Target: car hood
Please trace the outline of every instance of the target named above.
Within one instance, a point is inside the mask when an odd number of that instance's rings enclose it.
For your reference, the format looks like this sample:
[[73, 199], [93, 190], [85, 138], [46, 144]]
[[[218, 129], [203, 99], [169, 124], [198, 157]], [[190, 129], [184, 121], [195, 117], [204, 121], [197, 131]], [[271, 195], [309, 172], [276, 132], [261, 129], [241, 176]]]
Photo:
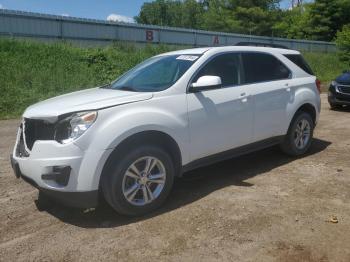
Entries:
[[340, 84], [350, 85], [350, 73], [345, 73], [336, 78], [336, 82]]
[[43, 119], [49, 122], [55, 122], [58, 118], [58, 116], [69, 113], [74, 112], [93, 110], [96, 110], [139, 101], [147, 100], [152, 98], [153, 94], [148, 92], [146, 93], [126, 91], [103, 88], [93, 88], [91, 89], [83, 90], [51, 98], [35, 104], [27, 108], [23, 115], [24, 118]]

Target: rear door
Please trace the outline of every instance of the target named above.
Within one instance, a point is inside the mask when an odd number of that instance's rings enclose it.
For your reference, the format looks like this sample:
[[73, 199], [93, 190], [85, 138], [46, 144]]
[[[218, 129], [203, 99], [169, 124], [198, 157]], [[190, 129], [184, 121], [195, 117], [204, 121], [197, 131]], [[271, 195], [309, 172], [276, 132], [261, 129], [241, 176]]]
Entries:
[[272, 137], [282, 135], [284, 133], [287, 120], [287, 105], [292, 97], [291, 92], [291, 71], [277, 58], [271, 54], [259, 52], [249, 52], [245, 53], [242, 53], [242, 60], [244, 71], [245, 84], [247, 84], [247, 89], [254, 99], [254, 107], [255, 115], [254, 122], [253, 141], [260, 141]]

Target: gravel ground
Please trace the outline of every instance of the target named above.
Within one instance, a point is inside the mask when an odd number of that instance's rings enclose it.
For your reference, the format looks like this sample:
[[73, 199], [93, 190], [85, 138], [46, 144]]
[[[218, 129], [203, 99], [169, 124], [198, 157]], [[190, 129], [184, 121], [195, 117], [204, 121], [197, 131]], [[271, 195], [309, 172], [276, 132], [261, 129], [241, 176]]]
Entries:
[[[190, 172], [177, 181], [168, 201], [160, 210], [145, 217], [135, 218], [121, 217], [105, 205], [89, 212], [63, 207], [49, 202], [43, 197], [38, 197], [38, 191], [23, 181], [15, 178], [9, 164], [8, 157], [14, 143], [18, 120], [0, 121], [0, 261], [70, 261], [74, 260], [89, 261], [108, 260], [119, 261], [148, 261], [156, 259], [163, 261], [350, 261], [350, 110], [330, 111], [323, 95], [323, 109], [310, 153], [305, 157], [297, 159], [285, 156], [275, 147]], [[328, 222], [333, 216], [337, 216], [338, 223]]]

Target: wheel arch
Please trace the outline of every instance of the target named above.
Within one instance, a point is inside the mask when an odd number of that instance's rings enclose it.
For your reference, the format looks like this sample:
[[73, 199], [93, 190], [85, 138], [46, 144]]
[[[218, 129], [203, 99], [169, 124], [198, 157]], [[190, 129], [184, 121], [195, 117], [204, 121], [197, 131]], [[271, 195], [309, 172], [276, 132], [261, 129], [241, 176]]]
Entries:
[[293, 120], [298, 113], [301, 112], [309, 113], [311, 115], [314, 125], [316, 124], [317, 118], [317, 112], [315, 106], [310, 103], [305, 103], [299, 107], [295, 112], [292, 119]]
[[293, 121], [300, 111], [301, 112], [305, 112], [310, 114], [313, 121], [313, 124], [316, 125], [317, 123], [318, 118], [316, 106], [311, 103], [308, 101], [307, 101], [303, 103], [296, 107], [295, 107], [296, 109], [291, 112], [288, 117], [289, 121], [288, 121], [286, 126], [285, 133], [283, 134], [287, 134], [293, 122]]
[[155, 145], [159, 146], [168, 152], [170, 152], [170, 156], [172, 159], [175, 166], [175, 172], [176, 176], [180, 176], [182, 168], [182, 157], [180, 148], [178, 144], [173, 137], [166, 133], [161, 131], [150, 130], [148, 131], [143, 131], [133, 134], [126, 138], [115, 147], [108, 157], [105, 163], [101, 174], [99, 183], [99, 187], [101, 187], [101, 181], [108, 171], [113, 161], [112, 160], [116, 157], [118, 157], [118, 154], [123, 151], [134, 146], [142, 144], [148, 144]]

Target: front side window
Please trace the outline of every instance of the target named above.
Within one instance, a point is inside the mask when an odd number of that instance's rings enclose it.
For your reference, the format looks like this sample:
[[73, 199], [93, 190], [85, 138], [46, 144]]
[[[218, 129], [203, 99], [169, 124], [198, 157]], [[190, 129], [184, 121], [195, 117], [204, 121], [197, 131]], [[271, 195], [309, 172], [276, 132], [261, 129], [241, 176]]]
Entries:
[[196, 82], [200, 77], [208, 75], [221, 77], [222, 85], [224, 87], [239, 85], [241, 82], [241, 78], [240, 61], [239, 54], [233, 53], [231, 54], [225, 54], [219, 55], [215, 57], [210, 61], [199, 71], [195, 77], [192, 82]]
[[198, 55], [169, 55], [167, 56], [153, 57], [138, 65], [129, 71], [111, 84], [109, 88], [139, 92], [155, 92], [164, 90], [172, 86], [192, 65], [199, 57]]
[[262, 82], [268, 81], [281, 80], [290, 78], [291, 74], [290, 70], [279, 60], [275, 57], [269, 54], [261, 53], [242, 53], [242, 60], [244, 69], [245, 77], [245, 82], [246, 84]]

